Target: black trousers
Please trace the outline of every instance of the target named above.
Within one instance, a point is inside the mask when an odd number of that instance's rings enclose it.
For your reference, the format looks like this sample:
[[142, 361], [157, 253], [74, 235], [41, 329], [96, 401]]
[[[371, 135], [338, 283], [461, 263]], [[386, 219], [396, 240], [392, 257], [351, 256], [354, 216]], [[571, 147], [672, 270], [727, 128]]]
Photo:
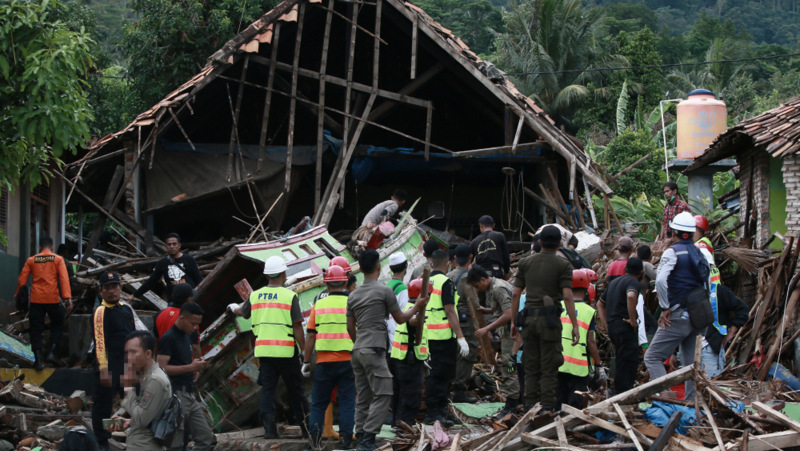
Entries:
[[640, 362], [640, 354], [637, 331], [627, 322], [620, 320], [616, 320], [608, 323], [609, 335], [615, 350], [615, 372], [614, 385], [615, 395], [631, 389], [635, 383]]
[[32, 350], [35, 352], [43, 350], [42, 335], [45, 325], [45, 315], [49, 316], [51, 333], [50, 348], [60, 345], [63, 332], [65, 310], [61, 303], [44, 304], [31, 302], [29, 313], [30, 330], [29, 331]]
[[94, 371], [95, 387], [92, 410], [92, 425], [98, 444], [103, 445], [107, 445], [112, 434], [104, 429], [102, 419], [111, 418], [114, 398], [117, 393], [122, 398], [125, 396], [120, 381], [122, 370], [120, 367], [117, 371], [111, 370], [112, 378], [112, 383], [109, 388], [101, 384], [99, 369]]
[[392, 401], [392, 411], [396, 420], [401, 420], [409, 425], [415, 424], [419, 411], [422, 397], [424, 373], [424, 362], [417, 359], [413, 349], [409, 349], [404, 360], [390, 359], [390, 367], [394, 377], [394, 395]]
[[293, 415], [303, 431], [307, 433], [308, 417], [310, 410], [309, 404], [303, 388], [303, 378], [301, 372], [301, 365], [299, 354], [295, 350], [295, 356], [288, 358], [281, 358], [263, 357], [259, 358], [259, 375], [258, 382], [262, 387], [260, 397], [260, 413], [264, 416], [269, 417], [274, 421], [276, 413], [276, 407], [274, 401], [275, 392], [279, 378], [283, 378], [289, 397], [289, 402]]
[[582, 395], [574, 393], [577, 391], [585, 393], [588, 389], [589, 376], [576, 376], [572, 374], [559, 372], [558, 376], [557, 395], [557, 404], [566, 404], [578, 409], [583, 409], [584, 400]]
[[440, 415], [445, 416], [447, 412], [447, 406], [450, 390], [450, 384], [453, 379], [455, 373], [457, 348], [457, 342], [455, 338], [447, 340], [428, 340], [431, 359], [430, 363], [431, 369], [426, 382], [426, 405], [428, 416], [435, 415]]

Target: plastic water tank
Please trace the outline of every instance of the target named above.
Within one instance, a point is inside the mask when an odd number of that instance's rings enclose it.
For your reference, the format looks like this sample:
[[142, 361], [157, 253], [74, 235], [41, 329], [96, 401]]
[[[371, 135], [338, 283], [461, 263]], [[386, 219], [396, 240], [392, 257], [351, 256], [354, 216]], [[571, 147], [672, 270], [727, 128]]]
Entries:
[[718, 100], [713, 92], [703, 89], [698, 89], [688, 93], [688, 98], [681, 101], [677, 107], [677, 159], [693, 159], [702, 154], [715, 138], [727, 129], [727, 116], [726, 105], [722, 100]]

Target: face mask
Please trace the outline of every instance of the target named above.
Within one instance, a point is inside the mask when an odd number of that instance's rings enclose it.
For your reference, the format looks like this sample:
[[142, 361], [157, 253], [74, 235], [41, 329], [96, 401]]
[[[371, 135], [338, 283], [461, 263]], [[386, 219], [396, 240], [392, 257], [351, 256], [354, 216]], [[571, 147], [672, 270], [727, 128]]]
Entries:
[[669, 203], [670, 202], [674, 201], [675, 197], [674, 195], [669, 199]]

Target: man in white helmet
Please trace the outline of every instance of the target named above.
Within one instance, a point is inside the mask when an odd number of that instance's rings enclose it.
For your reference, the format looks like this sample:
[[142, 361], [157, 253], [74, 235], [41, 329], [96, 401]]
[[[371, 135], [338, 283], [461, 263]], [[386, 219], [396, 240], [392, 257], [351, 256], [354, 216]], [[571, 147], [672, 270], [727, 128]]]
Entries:
[[262, 387], [260, 399], [260, 413], [265, 432], [265, 438], [278, 438], [274, 397], [279, 377], [284, 379], [293, 415], [299, 423], [304, 437], [308, 437], [307, 418], [310, 411], [307, 399], [303, 390], [303, 379], [301, 371], [301, 355], [298, 349], [304, 349], [305, 345], [304, 331], [302, 324], [303, 318], [297, 294], [283, 286], [286, 281], [287, 267], [282, 257], [272, 256], [265, 261], [264, 273], [269, 279], [268, 285], [251, 293], [249, 299], [241, 306], [234, 304], [227, 306], [233, 313], [251, 319], [253, 332], [256, 336], [254, 350], [255, 357], [259, 358], [259, 375], [258, 382]]
[[[696, 336], [706, 331], [693, 328], [688, 310], [685, 306], [685, 301], [691, 291], [699, 287], [708, 287], [709, 277], [708, 262], [692, 241], [695, 230], [695, 220], [690, 212], [681, 212], [668, 224], [672, 230], [671, 239], [673, 244], [664, 251], [660, 260], [656, 280], [656, 288], [662, 313], [658, 321], [659, 327], [644, 357], [644, 361], [649, 372], [651, 380], [665, 375], [666, 371], [663, 362], [680, 346], [680, 366], [692, 365], [694, 360]], [[689, 379], [685, 384], [685, 399], [693, 402], [695, 395], [695, 386]]]

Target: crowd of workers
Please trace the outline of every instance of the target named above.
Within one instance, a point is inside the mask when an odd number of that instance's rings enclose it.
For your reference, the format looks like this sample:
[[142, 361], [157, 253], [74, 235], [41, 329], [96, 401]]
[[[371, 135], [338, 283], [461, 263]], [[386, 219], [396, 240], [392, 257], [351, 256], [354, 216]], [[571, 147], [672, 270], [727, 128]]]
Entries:
[[[542, 414], [555, 416], [564, 404], [582, 408], [585, 391], [604, 386], [609, 378], [594, 333], [605, 327], [614, 349], [614, 393], [626, 392], [637, 383], [641, 358], [651, 379], [663, 376], [668, 368], [693, 364], [696, 335], [703, 335], [703, 364], [710, 375], [718, 374], [725, 365], [724, 344], [747, 319], [749, 307], [721, 284], [710, 241], [704, 235], [709, 221], [686, 211], [674, 211], [676, 187], [665, 183], [669, 219], [663, 237], [673, 243], [662, 253], [656, 273], [650, 248], [623, 235], [617, 242], [618, 259], [609, 266], [604, 292], [597, 297], [598, 276], [574, 250], [578, 239], [560, 225], [544, 225], [533, 238], [532, 254], [519, 261], [516, 277], [509, 283], [510, 257], [504, 234], [495, 231], [491, 216], [479, 217], [480, 233], [471, 243], [446, 248], [434, 239], [426, 240], [421, 249], [431, 269], [426, 287], [421, 274], [413, 274], [406, 286], [408, 262], [403, 252], [392, 254], [388, 260], [392, 280], [380, 284], [381, 258], [376, 250], [364, 250], [357, 259], [365, 281], [357, 287], [347, 259], [333, 258], [324, 275], [325, 291], [317, 297], [305, 325], [297, 294], [286, 287], [287, 263], [279, 256], [267, 258], [263, 270], [269, 284], [254, 291], [246, 302], [227, 306], [232, 313], [250, 319], [255, 337], [254, 352], [259, 361], [260, 417], [267, 438], [279, 438], [275, 393], [280, 378], [286, 385], [291, 410], [312, 450], [321, 446], [322, 438], [332, 435], [332, 402], [339, 403], [339, 449], [374, 450], [383, 424], [416, 423], [425, 394], [425, 424], [439, 423], [448, 428], [457, 420], [448, 411], [449, 402], [478, 402], [470, 393], [479, 338], [496, 337], [499, 394], [507, 401], [499, 416], [540, 405]], [[128, 450], [182, 449], [192, 439], [196, 450], [213, 449], [214, 438], [193, 390], [197, 374], [209, 366], [199, 355], [197, 329], [204, 311], [193, 299], [197, 264], [180, 250], [180, 236], [171, 233], [167, 238], [168, 256], [158, 263], [150, 283], [163, 276], [171, 304], [156, 319], [157, 335], [136, 327], [134, 310], [123, 301], [119, 275], [111, 270], [99, 276], [99, 304], [93, 314], [97, 386], [92, 413], [93, 426], [100, 449], [107, 449], [110, 431], [127, 429]], [[52, 254], [52, 240], [42, 239], [40, 253], [30, 259], [20, 277], [20, 285], [33, 273], [34, 281], [31, 297], [31, 341], [38, 366], [42, 358], [41, 328], [33, 320], [50, 314], [53, 333], [52, 355], [57, 338], [59, 299], [71, 298], [62, 259]], [[185, 420], [185, 433], [168, 444], [156, 440], [149, 424], [167, 408], [173, 394], [180, 400]], [[399, 211], [406, 194], [398, 189], [389, 202], [377, 205], [364, 225], [372, 228]], [[656, 325], [649, 325], [642, 295], [654, 285], [661, 312]], [[131, 418], [106, 426], [117, 393]], [[310, 405], [305, 392], [303, 378], [313, 377]], [[486, 326], [474, 328], [473, 315], [485, 316]], [[695, 397], [691, 380], [685, 386], [685, 400]], [[696, 300], [704, 298], [712, 311], [709, 317]]]

